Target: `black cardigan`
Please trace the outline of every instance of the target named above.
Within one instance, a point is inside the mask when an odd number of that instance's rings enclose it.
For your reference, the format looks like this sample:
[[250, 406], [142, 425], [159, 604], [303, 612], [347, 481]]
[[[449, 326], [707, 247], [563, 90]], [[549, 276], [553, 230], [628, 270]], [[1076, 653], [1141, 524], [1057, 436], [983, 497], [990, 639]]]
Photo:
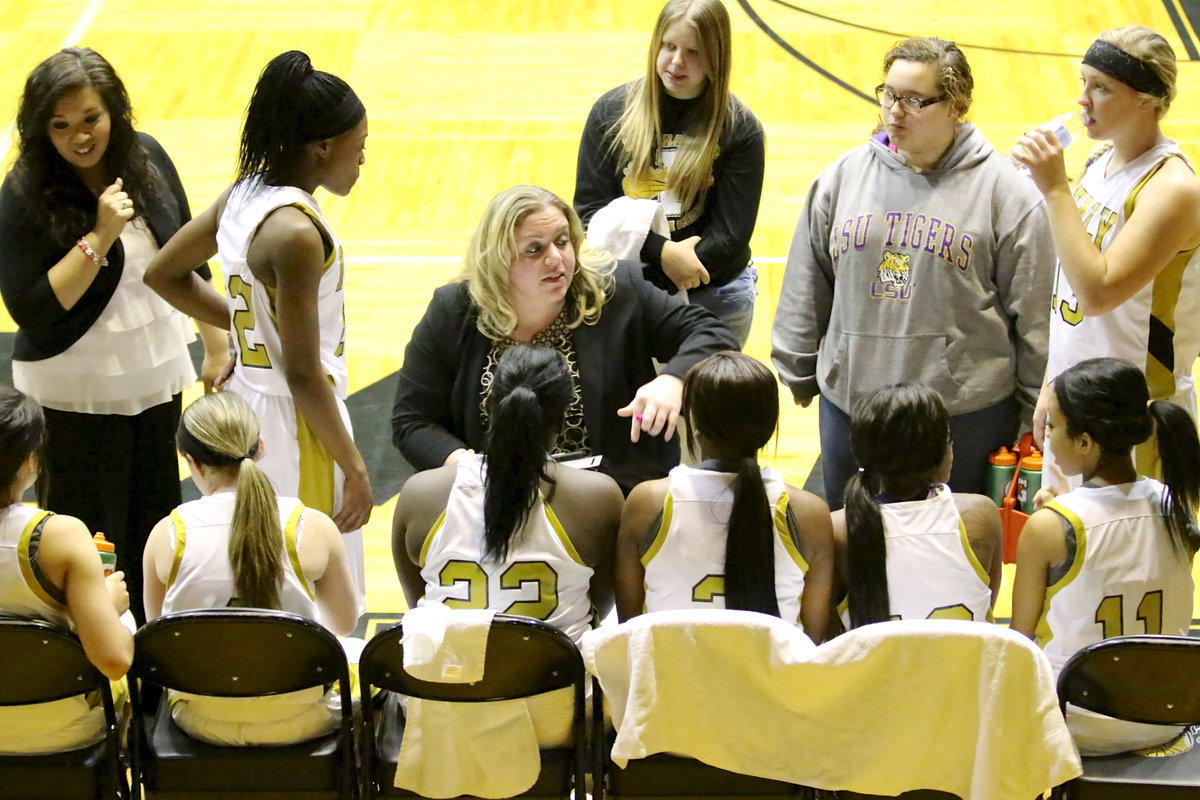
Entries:
[[[37, 361], [62, 353], [78, 340], [94, 323], [106, 307], [120, 280], [124, 256], [122, 242], [116, 241], [107, 254], [108, 266], [102, 268], [78, 302], [69, 310], [62, 308], [50, 284], [47, 272], [67, 254], [28, 214], [10, 172], [0, 187], [0, 294], [10, 314], [19, 327], [13, 349], [13, 360]], [[148, 134], [138, 132], [138, 137], [151, 163], [169, 190], [153, 207], [144, 209], [149, 228], [160, 248], [192, 216], [178, 172], [162, 146]], [[205, 263], [196, 270], [206, 280], [212, 276]]]
[[[666, 363], [662, 372], [682, 378], [691, 366], [715, 352], [738, 349], [736, 340], [724, 325], [702, 307], [682, 303], [644, 280], [638, 267], [623, 261], [617, 269], [613, 288], [596, 325], [582, 325], [573, 331], [590, 451], [604, 455], [600, 471], [612, 476], [626, 493], [639, 482], [664, 476], [679, 460], [678, 438], [667, 441], [644, 434], [636, 445], [629, 441], [631, 419], [617, 416], [617, 410], [631, 402], [638, 388], [657, 376], [652, 359]], [[492, 343], [476, 326], [477, 313], [464, 282], [439, 287], [406, 347], [404, 363], [400, 371], [392, 417], [393, 441], [407, 460], [418, 470], [439, 467], [453, 450], [465, 447], [482, 452], [486, 446], [486, 427], [480, 410], [481, 378]]]

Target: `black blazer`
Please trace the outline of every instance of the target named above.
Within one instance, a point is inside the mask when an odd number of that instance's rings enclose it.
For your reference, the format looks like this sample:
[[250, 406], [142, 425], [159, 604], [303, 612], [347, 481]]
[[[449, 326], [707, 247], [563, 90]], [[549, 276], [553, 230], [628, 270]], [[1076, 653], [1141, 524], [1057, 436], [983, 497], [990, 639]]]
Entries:
[[[637, 445], [629, 442], [630, 420], [615, 413], [630, 402], [638, 388], [657, 376], [652, 358], [666, 364], [662, 372], [682, 378], [690, 367], [712, 353], [738, 349], [735, 337], [710, 312], [698, 306], [686, 304], [644, 280], [638, 266], [622, 261], [615, 272], [615, 283], [596, 325], [581, 325], [573, 331], [590, 451], [603, 455], [600, 471], [612, 476], [626, 493], [640, 481], [663, 477], [679, 460], [678, 441], [643, 435]], [[438, 288], [406, 348], [392, 413], [393, 442], [417, 471], [441, 466], [451, 451], [463, 447], [484, 451], [487, 435], [480, 407], [480, 381], [492, 343], [476, 326], [477, 312], [470, 299], [465, 281]]]
[[[37, 361], [59, 354], [76, 342], [95, 322], [109, 302], [120, 280], [124, 256], [122, 243], [118, 240], [107, 253], [108, 265], [102, 269], [77, 303], [69, 310], [62, 308], [50, 285], [47, 271], [66, 255], [61, 246], [30, 218], [10, 172], [0, 187], [0, 294], [10, 314], [19, 327], [14, 344], [13, 359], [23, 361]], [[148, 134], [138, 132], [138, 137], [156, 171], [169, 191], [152, 207], [144, 209], [149, 228], [160, 247], [191, 218], [189, 205], [177, 171], [162, 146]], [[212, 276], [205, 263], [196, 270], [206, 280]]]

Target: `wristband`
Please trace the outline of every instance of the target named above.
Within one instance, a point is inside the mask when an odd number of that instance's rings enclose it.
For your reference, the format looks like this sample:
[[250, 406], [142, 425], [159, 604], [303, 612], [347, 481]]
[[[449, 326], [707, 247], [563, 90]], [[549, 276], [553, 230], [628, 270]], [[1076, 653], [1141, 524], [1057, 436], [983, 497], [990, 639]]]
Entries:
[[106, 257], [102, 256], [94, 250], [85, 238], [80, 238], [76, 243], [77, 247], [98, 267], [103, 267], [108, 265], [108, 261]]

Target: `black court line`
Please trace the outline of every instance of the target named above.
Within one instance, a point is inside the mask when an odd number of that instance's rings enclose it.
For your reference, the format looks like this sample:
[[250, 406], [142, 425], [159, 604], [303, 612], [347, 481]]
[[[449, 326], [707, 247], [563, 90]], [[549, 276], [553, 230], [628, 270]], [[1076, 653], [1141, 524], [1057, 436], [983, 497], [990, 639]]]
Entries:
[[738, 0], [739, 5], [756, 25], [769, 37], [788, 53], [819, 74], [852, 94], [876, 106], [878, 101], [872, 96], [858, 89], [817, 64], [792, 46], [769, 26], [750, 5], [749, 0]]
[[[900, 39], [911, 38], [913, 34], [887, 30], [849, 21], [844, 19], [825, 14], [793, 4], [784, 0], [771, 0], [776, 4], [797, 12], [819, 19], [863, 31], [883, 35]], [[1071, 53], [1033, 50], [967, 43], [955, 41], [956, 45], [962, 49], [970, 49], [1013, 54], [1071, 58], [1080, 58], [1082, 54], [1078, 53]], [[1172, 0], [1163, 0], [1169, 5]]]
[[1200, 0], [1178, 0], [1186, 19], [1180, 15], [1179, 10], [1176, 6], [1176, 0], [1163, 0], [1163, 4], [1191, 61], [1200, 60], [1200, 52], [1198, 52], [1194, 33], [1198, 28], [1200, 21]]

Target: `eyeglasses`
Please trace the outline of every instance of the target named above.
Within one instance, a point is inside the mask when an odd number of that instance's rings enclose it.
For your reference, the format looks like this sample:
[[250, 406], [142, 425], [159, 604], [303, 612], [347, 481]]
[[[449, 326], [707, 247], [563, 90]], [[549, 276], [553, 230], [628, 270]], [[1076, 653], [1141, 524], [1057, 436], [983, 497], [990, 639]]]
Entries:
[[881, 84], [875, 88], [875, 95], [882, 108], [892, 108], [897, 102], [906, 113], [918, 113], [926, 107], [940, 102], [946, 99], [945, 93], [935, 98], [922, 98], [913, 96], [897, 95]]

